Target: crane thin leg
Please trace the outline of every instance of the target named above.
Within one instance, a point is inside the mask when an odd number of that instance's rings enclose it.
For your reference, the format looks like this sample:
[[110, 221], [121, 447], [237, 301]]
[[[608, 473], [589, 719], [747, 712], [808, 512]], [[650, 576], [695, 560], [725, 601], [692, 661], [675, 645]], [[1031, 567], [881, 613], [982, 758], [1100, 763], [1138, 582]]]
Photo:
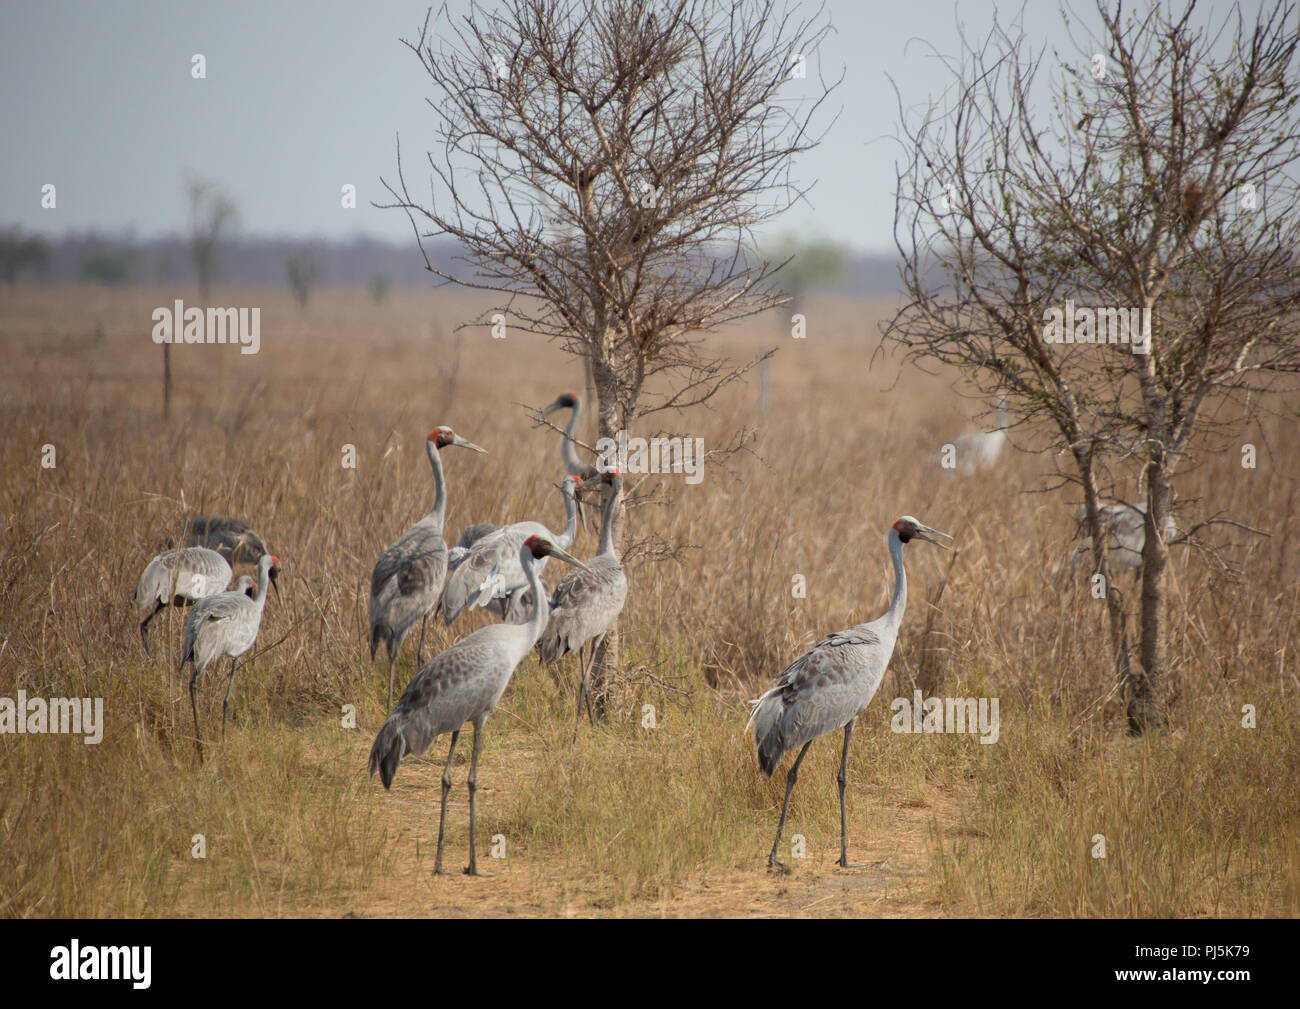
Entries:
[[477, 870], [476, 859], [476, 814], [477, 768], [483, 733], [483, 722], [480, 718], [474, 722], [471, 764], [468, 780], [469, 806], [469, 829], [470, 859], [469, 866], [464, 870], [465, 874], [473, 876], [481, 875]]
[[428, 618], [427, 612], [421, 622], [421, 630], [420, 637], [417, 649], [417, 657], [419, 669], [424, 667], [423, 651], [425, 636], [425, 631]]
[[845, 725], [844, 739], [841, 766], [837, 778], [841, 810], [841, 858], [838, 864], [844, 868], [860, 868], [860, 865], [852, 865], [848, 862], [847, 849], [847, 833], [845, 797], [846, 793], [847, 777], [846, 769], [851, 737], [856, 723], [856, 716]]
[[154, 609], [140, 624], [140, 633], [143, 646], [147, 656], [151, 655], [147, 635], [147, 627], [157, 614], [165, 608], [165, 604], [160, 601], [156, 605]]
[[393, 688], [394, 676], [394, 655], [390, 648], [388, 653], [389, 661], [389, 669], [388, 692], [386, 706], [390, 711], [392, 707], [392, 702], [391, 697]]
[[582, 712], [585, 705], [591, 723], [594, 727], [594, 718], [590, 701], [589, 686], [590, 669], [594, 662], [597, 640], [593, 639], [589, 644], [588, 655], [584, 657], [584, 646], [579, 647], [579, 659], [581, 675], [577, 699], [577, 706], [574, 732], [572, 746], [577, 744]]
[[770, 867], [782, 867], [782, 863], [777, 860], [776, 855], [787, 814], [790, 797], [797, 779], [799, 767], [811, 743], [811, 740], [803, 746], [788, 773], [786, 790], [776, 836], [768, 861]]
[[230, 699], [233, 687], [233, 683], [235, 676], [237, 659], [232, 658], [231, 670], [229, 675], [227, 691], [223, 702], [222, 739], [224, 741], [227, 717], [229, 708]]
[[199, 674], [197, 664], [195, 664], [189, 682], [189, 689], [194, 720], [196, 743], [197, 750], [200, 763], [203, 763], [203, 754], [201, 734], [199, 727], [199, 722], [197, 713], [196, 692], [196, 682]]
[[453, 758], [459, 735], [459, 730], [455, 730], [452, 735], [447, 761], [441, 781], [441, 806], [434, 874], [443, 874], [442, 863], [444, 844], [444, 836], [445, 816], [447, 805], [447, 797], [452, 785], [451, 771]]

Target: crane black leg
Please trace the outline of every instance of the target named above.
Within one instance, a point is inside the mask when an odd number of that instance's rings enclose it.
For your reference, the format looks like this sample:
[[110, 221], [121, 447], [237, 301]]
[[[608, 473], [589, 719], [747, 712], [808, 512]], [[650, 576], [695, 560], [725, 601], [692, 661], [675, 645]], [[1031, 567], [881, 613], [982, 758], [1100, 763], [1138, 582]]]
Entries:
[[465, 874], [473, 876], [481, 875], [477, 870], [476, 859], [476, 803], [477, 781], [477, 765], [479, 757], [483, 732], [483, 724], [481, 719], [474, 722], [474, 731], [472, 748], [471, 765], [468, 780], [469, 806], [469, 824], [470, 862], [468, 867], [464, 870]]
[[[581, 675], [578, 693], [575, 726], [572, 745], [577, 745], [581, 716], [585, 705], [591, 723], [594, 727], [594, 718], [590, 700], [589, 683], [590, 671], [594, 661], [597, 642], [593, 639], [588, 650], [584, 645], [579, 647], [579, 659]], [[584, 648], [588, 651], [588, 655], [584, 658]]]
[[394, 656], [391, 647], [388, 653], [389, 661], [389, 670], [388, 691], [386, 707], [391, 713], [392, 705], [391, 697], [393, 688], [394, 676]]
[[200, 763], [203, 763], [203, 754], [201, 734], [199, 727], [199, 722], [197, 714], [196, 693], [196, 682], [199, 674], [197, 664], [195, 664], [193, 668], [189, 683], [189, 689], [191, 700], [194, 721], [197, 751]]
[[845, 725], [844, 739], [841, 766], [837, 778], [841, 810], [841, 858], [838, 864], [844, 868], [860, 868], [860, 865], [851, 865], [848, 861], [847, 853], [846, 812], [845, 800], [847, 780], [846, 769], [851, 737], [856, 723], [856, 716]]
[[421, 632], [417, 652], [418, 667], [422, 669], [424, 664], [423, 655], [423, 649], [425, 637], [425, 630], [429, 613], [426, 613], [421, 623]]
[[153, 611], [140, 623], [140, 633], [144, 649], [148, 657], [151, 653], [149, 647], [147, 633], [147, 627], [152, 620], [159, 612], [165, 608], [165, 604], [158, 602]]
[[445, 816], [447, 805], [447, 797], [452, 785], [451, 771], [453, 758], [459, 735], [459, 730], [455, 730], [452, 735], [447, 761], [441, 781], [441, 806], [434, 874], [443, 874], [442, 863], [444, 844], [444, 836]]
[[776, 835], [769, 858], [769, 868], [783, 867], [781, 863], [777, 860], [776, 855], [787, 814], [791, 794], [797, 779], [799, 767], [811, 743], [811, 740], [803, 746], [788, 773], [786, 790]]
[[232, 658], [232, 662], [230, 674], [228, 680], [228, 685], [223, 704], [222, 735], [222, 739], [224, 742], [225, 731], [230, 699], [235, 676], [237, 659]]

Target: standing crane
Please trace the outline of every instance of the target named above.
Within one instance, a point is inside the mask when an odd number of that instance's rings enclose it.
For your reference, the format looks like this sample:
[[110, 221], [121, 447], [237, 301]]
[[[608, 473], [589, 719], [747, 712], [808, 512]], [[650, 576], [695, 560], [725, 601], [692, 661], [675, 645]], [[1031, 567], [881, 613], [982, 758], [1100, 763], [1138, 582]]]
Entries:
[[[487, 606], [499, 599], [503, 618], [511, 620], [520, 607], [529, 588], [528, 574], [518, 562], [520, 546], [529, 536], [538, 535], [551, 540], [564, 550], [572, 545], [576, 532], [576, 489], [582, 478], [570, 475], [566, 477], [561, 486], [566, 512], [566, 524], [562, 533], [555, 535], [539, 522], [522, 522], [500, 528], [478, 540], [448, 579], [442, 601], [445, 622], [449, 625], [467, 608]], [[538, 565], [539, 573], [545, 567], [544, 560]]]
[[259, 630], [268, 587], [275, 584], [272, 573], [279, 568], [279, 558], [266, 553], [259, 561], [257, 593], [251, 598], [242, 591], [222, 592], [204, 599], [195, 605], [186, 622], [183, 649], [179, 668], [182, 672], [187, 661], [193, 665], [189, 685], [199, 761], [203, 762], [203, 747], [197, 712], [196, 686], [199, 676], [222, 655], [231, 657], [231, 666], [222, 712], [222, 736], [223, 740], [238, 659], [252, 648]]
[[[601, 481], [607, 486], [598, 554], [587, 561], [586, 568], [572, 571], [563, 577], [552, 592], [550, 619], [538, 643], [539, 654], [544, 662], [555, 663], [572, 650], [578, 652], [580, 672], [575, 728], [573, 740], [576, 744], [584, 704], [590, 719], [594, 725], [589, 694], [590, 671], [598, 648], [623, 609], [627, 594], [627, 581], [613, 545], [613, 523], [622, 489], [622, 475], [616, 469], [602, 474]], [[589, 655], [584, 659], [582, 648], [589, 642]]]
[[991, 431], [969, 432], [958, 437], [953, 442], [956, 452], [956, 462], [963, 476], [970, 477], [978, 470], [989, 469], [994, 467], [1007, 441], [1006, 429], [1008, 422], [1007, 402], [1005, 396], [999, 396], [997, 403], [997, 427]]
[[188, 547], [166, 551], [153, 557], [138, 580], [134, 593], [134, 602], [138, 609], [152, 608], [140, 625], [140, 634], [146, 654], [150, 653], [147, 632], [148, 625], [156, 615], [169, 605], [180, 607], [189, 605], [223, 591], [229, 583], [232, 573], [231, 564], [216, 551], [200, 547]]
[[902, 545], [916, 539], [945, 546], [931, 536], [951, 537], [904, 515], [891, 526], [887, 539], [895, 573], [895, 584], [890, 608], [881, 618], [831, 634], [784, 669], [777, 678], [774, 686], [753, 703], [754, 707], [745, 730], [754, 729], [759, 764], [764, 774], [770, 777], [786, 753], [801, 747], [788, 773], [784, 800], [776, 836], [768, 861], [770, 868], [779, 866], [776, 856], [799, 766], [813, 740], [836, 729], [844, 728], [842, 759], [837, 779], [841, 810], [841, 867], [850, 868], [847, 855], [845, 794], [847, 782], [847, 756], [857, 716], [868, 706], [879, 686], [893, 651], [906, 604], [906, 578], [902, 556]]
[[[417, 620], [423, 621], [437, 603], [447, 571], [447, 548], [442, 534], [446, 505], [446, 483], [439, 452], [442, 447], [459, 446], [486, 455], [486, 450], [466, 440], [447, 427], [437, 427], [426, 439], [426, 452], [434, 474], [435, 500], [432, 510], [424, 519], [409, 528], [380, 557], [373, 568], [370, 598], [370, 654], [372, 662], [380, 641], [385, 642], [389, 664], [388, 704], [391, 700], [395, 661], [405, 637]], [[417, 657], [422, 663], [423, 623]]]
[[269, 551], [263, 538], [245, 522], [235, 517], [216, 515], [198, 515], [187, 519], [183, 533], [184, 545], [194, 547], [205, 547], [221, 554], [233, 565], [241, 562], [256, 565]]
[[[1146, 506], [1142, 504], [1107, 503], [1099, 507], [1102, 529], [1107, 547], [1107, 566], [1112, 577], [1125, 573], [1137, 573], [1141, 569], [1145, 538]], [[1090, 535], [1084, 535], [1065, 563], [1056, 565], [1051, 576], [1052, 588], [1059, 589], [1063, 576], [1073, 577], [1080, 564], [1091, 566], [1092, 541]], [[1167, 543], [1178, 534], [1173, 514], [1167, 514], [1164, 523], [1164, 538]], [[1077, 520], [1081, 531], [1087, 515], [1086, 508], [1081, 506], [1077, 513]]]
[[470, 861], [465, 873], [478, 876], [475, 849], [477, 769], [486, 719], [501, 698], [518, 664], [532, 649], [546, 625], [549, 609], [538, 570], [540, 561], [551, 555], [582, 569], [582, 563], [544, 536], [532, 535], [519, 548], [519, 565], [526, 572], [533, 599], [530, 616], [525, 624], [495, 624], [478, 629], [435, 657], [414, 677], [376, 737], [368, 760], [371, 778], [378, 769], [384, 789], [390, 788], [403, 755], [423, 753], [439, 735], [451, 732], [451, 743], [441, 783], [441, 802], [435, 873], [442, 873], [445, 816], [451, 783], [451, 767], [460, 731], [468, 720], [474, 729], [470, 771], [468, 776]]

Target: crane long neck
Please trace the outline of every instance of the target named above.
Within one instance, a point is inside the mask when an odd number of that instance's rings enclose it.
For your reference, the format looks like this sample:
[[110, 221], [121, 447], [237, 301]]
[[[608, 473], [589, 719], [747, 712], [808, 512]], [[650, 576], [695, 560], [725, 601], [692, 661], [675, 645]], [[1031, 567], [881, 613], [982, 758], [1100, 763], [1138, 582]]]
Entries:
[[566, 524], [564, 530], [556, 539], [557, 544], [567, 550], [572, 545], [576, 534], [577, 520], [577, 507], [575, 495], [575, 485], [566, 481], [563, 494], [566, 512]]
[[571, 439], [580, 415], [582, 402], [580, 397], [576, 397], [568, 423], [565, 429], [565, 437], [562, 443], [562, 454], [568, 473], [581, 474], [584, 468], [578, 459], [573, 441]]
[[520, 561], [532, 594], [533, 604], [530, 614], [524, 625], [528, 637], [529, 645], [525, 652], [540, 638], [548, 622], [550, 609], [544, 586], [537, 571], [537, 561], [529, 547], [526, 545], [521, 548]]
[[433, 470], [435, 486], [435, 502], [428, 518], [435, 520], [437, 525], [441, 527], [444, 521], [446, 504], [446, 487], [444, 473], [437, 445], [432, 439], [426, 442], [426, 452]]
[[887, 537], [895, 574], [895, 583], [891, 603], [885, 618], [894, 630], [900, 625], [906, 605], [907, 593], [906, 578], [902, 554], [902, 543], [896, 530], [891, 528]]
[[598, 554], [614, 557], [613, 529], [614, 517], [618, 500], [621, 494], [621, 488], [617, 483], [608, 487], [602, 520]]
[[258, 582], [256, 594], [253, 599], [259, 610], [263, 608], [267, 595], [270, 579], [269, 575], [270, 571], [270, 564], [259, 563]]

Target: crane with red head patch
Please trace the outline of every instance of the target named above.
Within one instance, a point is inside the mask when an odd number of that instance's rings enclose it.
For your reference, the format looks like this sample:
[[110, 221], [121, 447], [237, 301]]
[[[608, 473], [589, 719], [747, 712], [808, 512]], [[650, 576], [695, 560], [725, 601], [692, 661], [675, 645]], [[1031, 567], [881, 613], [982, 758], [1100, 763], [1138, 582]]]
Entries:
[[770, 777], [786, 753], [798, 748], [798, 754], [789, 771], [777, 834], [768, 860], [771, 867], [779, 867], [776, 855], [799, 767], [813, 739], [843, 727], [844, 739], [838, 782], [841, 810], [841, 866], [848, 867], [845, 795], [847, 780], [847, 755], [857, 716], [869, 705], [882, 680], [893, 651], [906, 604], [906, 577], [902, 556], [902, 545], [917, 540], [944, 546], [936, 537], [952, 538], [906, 514], [891, 524], [887, 539], [896, 578], [890, 607], [881, 618], [831, 634], [780, 672], [773, 687], [756, 700], [746, 729], [753, 729], [760, 768]]
[[446, 483], [439, 449], [452, 446], [463, 447], [485, 455], [486, 450], [461, 437], [448, 427], [440, 426], [430, 432], [426, 441], [426, 453], [434, 474], [435, 498], [433, 508], [426, 517], [407, 529], [379, 558], [373, 569], [370, 596], [370, 653], [372, 661], [381, 641], [385, 643], [389, 662], [389, 698], [391, 702], [395, 661], [406, 636], [417, 621], [421, 621], [422, 631], [417, 656], [422, 660], [423, 622], [436, 604], [446, 576], [448, 551], [443, 535], [446, 500]]

